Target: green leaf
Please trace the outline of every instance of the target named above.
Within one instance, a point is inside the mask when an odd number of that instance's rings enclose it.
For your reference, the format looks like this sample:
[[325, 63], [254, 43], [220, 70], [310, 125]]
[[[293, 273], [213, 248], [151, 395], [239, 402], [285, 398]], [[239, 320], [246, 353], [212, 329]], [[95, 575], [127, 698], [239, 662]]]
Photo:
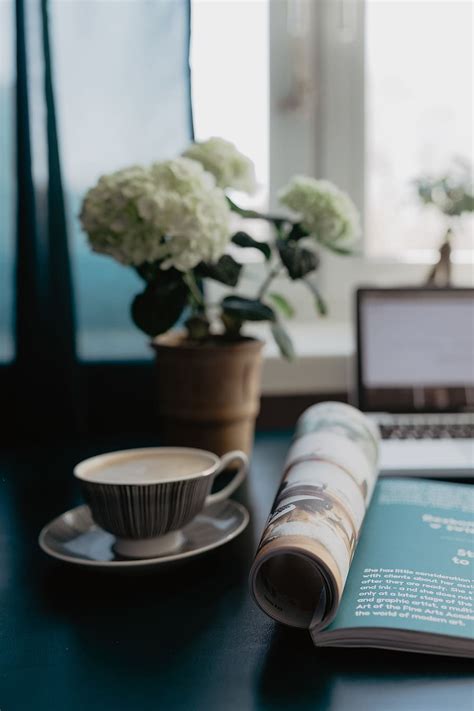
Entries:
[[187, 302], [188, 293], [185, 284], [181, 281], [173, 283], [169, 282], [162, 285], [148, 284], [144, 291], [135, 297], [131, 306], [131, 313], [134, 323], [144, 332], [151, 336], [155, 336], [169, 330], [177, 321], [181, 315]]
[[275, 321], [275, 314], [273, 309], [256, 299], [250, 299], [238, 296], [226, 296], [222, 302], [222, 306], [224, 313], [229, 315], [240, 321]]
[[288, 302], [286, 298], [280, 294], [273, 292], [268, 294], [268, 298], [270, 298], [283, 315], [288, 318], [293, 318], [295, 314], [295, 311], [292, 305]]
[[300, 246], [293, 241], [278, 240], [278, 249], [280, 256], [282, 262], [286, 268], [291, 279], [294, 280], [300, 279], [317, 269], [319, 265], [319, 258], [316, 253], [306, 248]]
[[328, 312], [328, 309], [326, 301], [323, 298], [318, 288], [309, 280], [304, 280], [304, 282], [309, 289], [312, 293], [315, 299], [315, 306], [320, 316], [326, 316]]
[[241, 231], [234, 234], [231, 241], [240, 247], [245, 248], [253, 248], [258, 250], [263, 253], [264, 256], [267, 261], [271, 258], [271, 249], [269, 244], [265, 242], [261, 242], [256, 240], [246, 233]]
[[319, 292], [315, 295], [315, 301], [317, 310], [320, 316], [326, 316], [328, 312], [328, 309], [326, 301], [323, 298]]
[[310, 235], [310, 232], [303, 227], [301, 223], [295, 223], [292, 227], [288, 235], [288, 239], [296, 241], [301, 239]]
[[229, 255], [224, 255], [215, 263], [200, 263], [195, 271], [197, 276], [201, 278], [210, 278], [229, 286], [236, 286], [238, 282], [242, 266], [242, 265], [238, 263]]
[[146, 262], [136, 267], [136, 271], [143, 280], [148, 283], [159, 283], [160, 285], [169, 284], [173, 284], [182, 281], [182, 273], [173, 268], [164, 270], [160, 268], [161, 261], [156, 261], [154, 262]]
[[286, 331], [280, 323], [276, 322], [271, 325], [272, 334], [279, 349], [282, 356], [291, 361], [295, 358], [295, 353], [292, 341], [290, 337]]

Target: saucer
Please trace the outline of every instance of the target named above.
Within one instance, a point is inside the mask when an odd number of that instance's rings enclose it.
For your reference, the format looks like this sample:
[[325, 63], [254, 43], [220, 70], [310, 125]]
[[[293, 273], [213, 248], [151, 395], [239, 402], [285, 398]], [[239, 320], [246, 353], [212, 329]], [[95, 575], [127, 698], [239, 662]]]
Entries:
[[223, 545], [235, 538], [245, 529], [249, 521], [248, 511], [240, 504], [232, 500], [225, 500], [208, 506], [181, 530], [182, 538], [180, 548], [171, 553], [152, 558], [126, 559], [116, 554], [114, 550], [116, 539], [114, 535], [103, 530], [93, 521], [88, 505], [82, 505], [70, 510], [53, 520], [43, 528], [39, 536], [39, 545], [46, 554], [65, 562], [81, 566], [108, 569], [151, 569], [169, 562], [177, 561], [195, 556]]

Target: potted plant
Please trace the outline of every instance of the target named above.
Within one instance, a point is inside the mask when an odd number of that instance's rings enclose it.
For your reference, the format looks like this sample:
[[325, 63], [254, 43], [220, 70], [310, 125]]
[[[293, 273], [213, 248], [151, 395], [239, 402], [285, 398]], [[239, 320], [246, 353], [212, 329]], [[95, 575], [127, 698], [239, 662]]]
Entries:
[[[342, 255], [351, 253], [359, 233], [358, 213], [349, 197], [329, 182], [302, 176], [294, 177], [278, 196], [283, 209], [282, 215], [269, 215], [243, 209], [226, 193], [231, 190], [252, 191], [255, 183], [253, 163], [226, 140], [215, 138], [191, 145], [180, 157], [143, 167], [137, 165], [102, 177], [84, 198], [80, 218], [93, 250], [109, 255], [136, 270], [143, 280], [143, 291], [134, 298], [130, 311], [135, 324], [151, 337], [156, 354], [159, 410], [163, 443], [203, 447], [219, 454], [234, 448], [250, 451], [259, 403], [262, 342], [241, 333], [245, 322], [267, 322], [284, 358], [294, 357], [293, 346], [279, 315], [290, 316], [293, 308], [284, 297], [270, 288], [278, 274], [304, 283], [320, 314], [326, 313], [326, 306], [312, 277], [320, 264], [319, 252], [322, 247]], [[238, 255], [248, 248], [259, 250], [266, 271], [255, 293], [240, 293], [239, 284], [244, 269]], [[246, 219], [263, 219], [271, 225], [271, 238], [259, 242], [241, 228]], [[217, 302], [211, 303], [205, 286], [211, 279], [227, 287], [227, 292]]]
[[452, 239], [456, 229], [455, 224], [463, 214], [474, 212], [474, 198], [471, 166], [463, 161], [457, 161], [452, 168], [444, 174], [437, 177], [424, 176], [415, 180], [415, 184], [418, 196], [423, 205], [436, 208], [443, 216], [446, 222], [444, 237], [440, 246], [438, 260], [430, 270], [426, 282], [426, 286], [442, 286], [446, 287], [451, 285], [451, 247]]

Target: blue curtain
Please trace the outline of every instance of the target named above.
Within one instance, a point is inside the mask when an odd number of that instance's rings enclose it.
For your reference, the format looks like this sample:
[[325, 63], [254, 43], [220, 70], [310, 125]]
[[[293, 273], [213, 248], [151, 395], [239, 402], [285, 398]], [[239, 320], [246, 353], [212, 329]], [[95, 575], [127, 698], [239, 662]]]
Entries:
[[125, 0], [116, 3], [105, 0], [16, 0], [16, 52], [17, 220], [15, 338], [16, 366], [19, 384], [18, 401], [34, 404], [30, 417], [42, 424], [47, 410], [54, 414], [48, 424], [81, 426], [81, 390], [78, 362], [81, 357], [112, 359], [145, 350], [144, 342], [129, 320], [129, 301], [139, 286], [133, 273], [107, 259], [90, 253], [77, 219], [82, 196], [101, 174], [138, 162], [146, 163], [175, 155], [192, 139], [192, 122], [189, 59], [190, 27], [190, 0]]
[[15, 95], [16, 73], [15, 48], [15, 8], [13, 0], [0, 1], [0, 364], [11, 362], [14, 357], [13, 332], [13, 271], [15, 236], [16, 171], [15, 164]]

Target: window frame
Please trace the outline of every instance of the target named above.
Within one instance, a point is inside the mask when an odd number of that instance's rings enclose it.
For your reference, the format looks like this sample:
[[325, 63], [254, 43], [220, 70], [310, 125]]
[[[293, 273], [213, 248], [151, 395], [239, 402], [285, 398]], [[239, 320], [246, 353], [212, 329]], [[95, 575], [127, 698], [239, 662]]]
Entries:
[[[334, 182], [349, 193], [363, 216], [365, 203], [365, 0], [273, 0], [269, 3], [270, 125], [270, 199], [273, 208], [278, 190], [295, 173], [323, 176]], [[408, 260], [405, 254], [393, 258], [367, 255], [362, 244], [362, 253], [356, 257], [337, 258], [325, 252], [319, 272], [321, 290], [330, 303], [332, 318], [350, 320], [354, 290], [360, 285], [422, 284], [438, 255], [437, 250], [419, 250], [415, 260]], [[453, 279], [454, 284], [470, 286], [474, 284], [474, 254], [470, 261], [460, 261], [454, 252]], [[298, 319], [310, 318], [307, 307], [296, 296]], [[293, 291], [282, 282], [281, 289], [288, 294]]]

